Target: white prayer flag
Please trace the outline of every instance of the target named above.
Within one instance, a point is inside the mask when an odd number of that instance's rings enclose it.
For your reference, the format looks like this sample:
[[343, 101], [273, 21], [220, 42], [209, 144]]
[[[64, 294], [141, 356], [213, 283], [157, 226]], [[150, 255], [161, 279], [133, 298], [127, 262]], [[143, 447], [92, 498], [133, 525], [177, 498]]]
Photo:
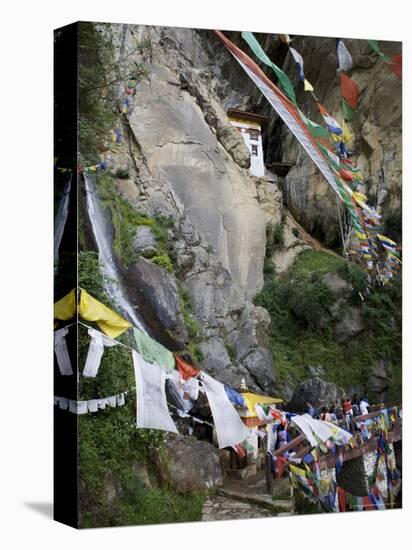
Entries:
[[98, 400], [96, 399], [91, 400], [87, 401], [88, 407], [89, 412], [97, 412], [98, 410]]
[[91, 338], [85, 365], [83, 372], [83, 377], [96, 377], [104, 350], [104, 346], [109, 347], [117, 345], [117, 342], [107, 337], [103, 334], [95, 329], [89, 328], [88, 333]]
[[342, 444], [346, 444], [352, 436], [351, 434], [331, 423], [312, 418], [308, 413], [303, 415], [296, 415], [291, 418], [291, 422], [296, 425], [301, 432], [313, 447], [318, 446], [318, 439], [323, 442], [324, 442], [333, 437], [336, 442]]
[[125, 403], [125, 393], [122, 393], [116, 396], [117, 406], [123, 406]]
[[302, 81], [305, 81], [304, 68], [304, 62], [302, 57], [294, 48], [290, 47], [289, 46], [289, 51], [290, 51], [295, 61], [299, 66], [300, 77]]
[[218, 440], [219, 448], [232, 447], [240, 443], [249, 437], [249, 429], [246, 428], [228, 397], [223, 384], [215, 380], [207, 374], [202, 372], [202, 383], [207, 395], [212, 413]]
[[107, 398], [107, 404], [111, 407], [116, 407], [117, 401], [117, 396], [111, 396]]
[[68, 327], [64, 327], [54, 332], [54, 349], [56, 356], [57, 361], [59, 368], [61, 374], [65, 376], [74, 374], [72, 368], [66, 339], [69, 329]]
[[338, 72], [344, 71], [345, 72], [349, 71], [353, 67], [353, 62], [352, 58], [343, 41], [339, 39], [337, 48], [339, 63]]
[[177, 429], [170, 415], [167, 405], [165, 389], [166, 372], [156, 363], [147, 363], [140, 354], [134, 350], [132, 351], [136, 382], [137, 406], [137, 427], [156, 429], [178, 433]]

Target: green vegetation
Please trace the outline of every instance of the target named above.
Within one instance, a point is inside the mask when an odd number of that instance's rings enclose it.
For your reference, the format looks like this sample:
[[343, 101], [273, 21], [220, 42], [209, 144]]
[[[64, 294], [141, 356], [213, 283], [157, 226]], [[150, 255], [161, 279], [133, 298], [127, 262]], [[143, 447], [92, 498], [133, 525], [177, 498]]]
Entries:
[[234, 347], [232, 345], [227, 338], [224, 338], [224, 344], [227, 352], [233, 364], [236, 360], [236, 355]]
[[165, 253], [165, 254], [153, 256], [151, 259], [152, 263], [154, 263], [166, 269], [169, 273], [173, 273], [174, 269], [173, 265], [168, 254]]
[[[268, 258], [265, 264], [265, 285], [255, 299], [255, 303], [266, 308], [272, 317], [269, 332], [271, 349], [278, 380], [280, 385], [287, 380], [296, 384], [308, 377], [307, 365], [321, 365], [325, 370], [325, 379], [345, 387], [366, 385], [371, 368], [381, 358], [389, 363], [392, 373], [388, 399], [399, 399], [401, 386], [401, 290], [399, 281], [366, 295], [366, 275], [360, 267], [346, 262], [339, 257], [320, 251], [308, 250], [299, 254], [294, 263], [285, 275], [277, 277], [272, 263]], [[347, 343], [337, 343], [334, 333], [334, 323], [329, 310], [341, 297], [339, 291], [332, 291], [321, 278], [328, 273], [335, 273], [353, 285], [349, 303], [360, 306], [366, 329]], [[343, 312], [349, 301], [345, 298], [341, 307]], [[365, 293], [363, 302], [358, 292]]]
[[332, 273], [342, 271], [347, 263], [339, 256], [324, 251], [308, 250], [304, 250], [297, 256], [295, 261], [289, 270], [289, 275], [293, 277], [305, 277], [314, 273], [318, 276], [324, 275], [326, 273]]
[[275, 249], [283, 245], [284, 241], [284, 233], [285, 219], [283, 218], [277, 225], [268, 224], [266, 231], [267, 256], [271, 256], [271, 255]]
[[129, 177], [129, 173], [126, 169], [120, 168], [118, 168], [115, 173], [115, 177], [119, 179], [128, 179]]
[[183, 317], [188, 333], [189, 339], [198, 341], [197, 340], [200, 334], [200, 327], [196, 319], [191, 315], [191, 311], [192, 307], [191, 298], [189, 293], [181, 284], [179, 287], [179, 295], [180, 307]]
[[[135, 63], [131, 70], [128, 58], [133, 51], [122, 59], [115, 59], [111, 24], [80, 22], [78, 26], [78, 96], [79, 100], [78, 121], [78, 131], [79, 149], [84, 160], [96, 163], [99, 146], [107, 146], [116, 122], [119, 117], [119, 110], [117, 106], [116, 85], [120, 83], [125, 84], [131, 80], [135, 81], [147, 77], [147, 71], [144, 63]], [[139, 53], [144, 59], [150, 59], [152, 54], [152, 47], [149, 39], [139, 42], [136, 39], [134, 51]], [[116, 177], [128, 177], [123, 174]]]
[[114, 231], [113, 240], [113, 247], [116, 254], [124, 266], [128, 266], [137, 259], [137, 255], [133, 247], [133, 240], [138, 226], [145, 225], [150, 227], [154, 235], [157, 242], [157, 254], [151, 258], [151, 261], [165, 267], [169, 272], [173, 272], [173, 265], [168, 253], [168, 230], [174, 225], [172, 220], [161, 216], [151, 217], [139, 212], [134, 208], [124, 199], [117, 192], [113, 178], [109, 173], [99, 172], [96, 176], [96, 185], [102, 205]]
[[97, 299], [109, 307], [114, 307], [110, 299], [104, 289], [104, 285], [109, 280], [101, 274], [100, 266], [97, 253], [92, 251], [80, 251], [78, 255], [78, 286], [85, 289]]
[[130, 493], [131, 499], [126, 496], [125, 515], [124, 521], [121, 524], [146, 524], [197, 521], [201, 519], [203, 504], [205, 500], [204, 495], [198, 494], [194, 494], [176, 495], [169, 491], [162, 489], [155, 489], [149, 492], [145, 491]]
[[114, 53], [109, 25], [80, 22], [78, 26], [78, 96], [79, 100], [78, 123], [78, 135], [80, 151], [85, 159], [96, 162], [97, 146], [102, 143], [106, 142], [115, 123], [116, 113], [113, 107], [115, 98], [112, 81], [115, 77], [113, 71], [108, 71], [108, 67], [113, 67]]

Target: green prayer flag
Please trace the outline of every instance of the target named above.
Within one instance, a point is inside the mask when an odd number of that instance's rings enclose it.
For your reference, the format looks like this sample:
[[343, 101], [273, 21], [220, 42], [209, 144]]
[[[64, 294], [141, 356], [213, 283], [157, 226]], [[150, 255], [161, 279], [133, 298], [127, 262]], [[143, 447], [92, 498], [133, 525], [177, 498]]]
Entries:
[[330, 136], [328, 130], [322, 126], [305, 117], [305, 121], [313, 137], [320, 137], [322, 138], [329, 139]]
[[163, 346], [139, 330], [135, 328], [133, 330], [136, 343], [136, 348], [137, 350], [147, 362], [153, 363], [157, 363], [160, 367], [169, 372], [175, 369], [175, 360], [173, 354]]
[[368, 42], [370, 46], [384, 61], [389, 62], [390, 60], [390, 58], [381, 52], [380, 48], [379, 47], [378, 41], [372, 40], [368, 40]]
[[273, 69], [282, 87], [289, 98], [295, 105], [297, 102], [293, 86], [290, 80], [286, 74], [276, 65], [272, 62], [254, 36], [252, 32], [241, 32], [242, 37], [247, 43], [253, 52], [258, 58], [261, 61]]
[[350, 121], [357, 115], [357, 111], [350, 106], [346, 101], [346, 100], [342, 98], [342, 112], [344, 119]]

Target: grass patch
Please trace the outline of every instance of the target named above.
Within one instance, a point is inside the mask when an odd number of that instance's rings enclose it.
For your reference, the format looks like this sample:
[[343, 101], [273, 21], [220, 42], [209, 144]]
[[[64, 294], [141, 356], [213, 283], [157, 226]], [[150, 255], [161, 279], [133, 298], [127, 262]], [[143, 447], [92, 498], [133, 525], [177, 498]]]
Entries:
[[297, 256], [295, 261], [289, 270], [287, 275], [294, 277], [306, 277], [314, 272], [318, 276], [319, 276], [329, 272], [339, 272], [340, 269], [344, 269], [346, 262], [341, 258], [323, 251], [311, 250], [304, 250]]
[[169, 523], [182, 522], [197, 521], [201, 520], [203, 506], [206, 496], [199, 494], [192, 494], [178, 495], [163, 489], [155, 489], [140, 494], [138, 499], [134, 498], [132, 502], [128, 503], [124, 506], [124, 525], [141, 524]]
[[168, 254], [165, 253], [161, 255], [156, 255], [151, 257], [151, 262], [160, 266], [170, 273], [174, 273], [174, 267]]
[[[306, 366], [311, 365], [321, 365], [325, 371], [325, 379], [346, 388], [358, 385], [366, 386], [371, 369], [379, 359], [383, 359], [390, 365], [391, 375], [388, 399], [399, 400], [401, 393], [401, 286], [399, 281], [369, 293], [363, 303], [357, 293], [364, 290], [365, 274], [361, 268], [321, 251], [302, 251], [285, 275], [277, 277], [269, 261], [265, 270], [265, 285], [255, 299], [255, 304], [267, 309], [271, 317], [269, 331], [270, 347], [278, 381], [297, 384], [308, 377]], [[336, 343], [334, 336], [334, 322], [328, 312], [329, 308], [339, 297], [320, 280], [325, 273], [336, 273], [352, 283], [353, 291], [347, 302], [356, 302], [361, 309], [366, 329], [358, 336], [347, 343]], [[375, 398], [370, 392], [369, 398]]]

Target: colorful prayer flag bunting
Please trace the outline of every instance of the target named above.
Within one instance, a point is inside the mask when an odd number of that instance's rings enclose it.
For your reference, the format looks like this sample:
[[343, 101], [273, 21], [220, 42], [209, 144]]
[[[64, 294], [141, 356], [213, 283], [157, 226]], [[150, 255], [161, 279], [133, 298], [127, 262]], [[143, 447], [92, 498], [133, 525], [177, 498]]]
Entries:
[[297, 102], [293, 86], [290, 80], [286, 74], [276, 65], [271, 61], [264, 51], [259, 43], [251, 32], [245, 32], [245, 31], [241, 33], [242, 37], [247, 43], [258, 59], [273, 69], [279, 81], [279, 82], [291, 101], [296, 105]]

